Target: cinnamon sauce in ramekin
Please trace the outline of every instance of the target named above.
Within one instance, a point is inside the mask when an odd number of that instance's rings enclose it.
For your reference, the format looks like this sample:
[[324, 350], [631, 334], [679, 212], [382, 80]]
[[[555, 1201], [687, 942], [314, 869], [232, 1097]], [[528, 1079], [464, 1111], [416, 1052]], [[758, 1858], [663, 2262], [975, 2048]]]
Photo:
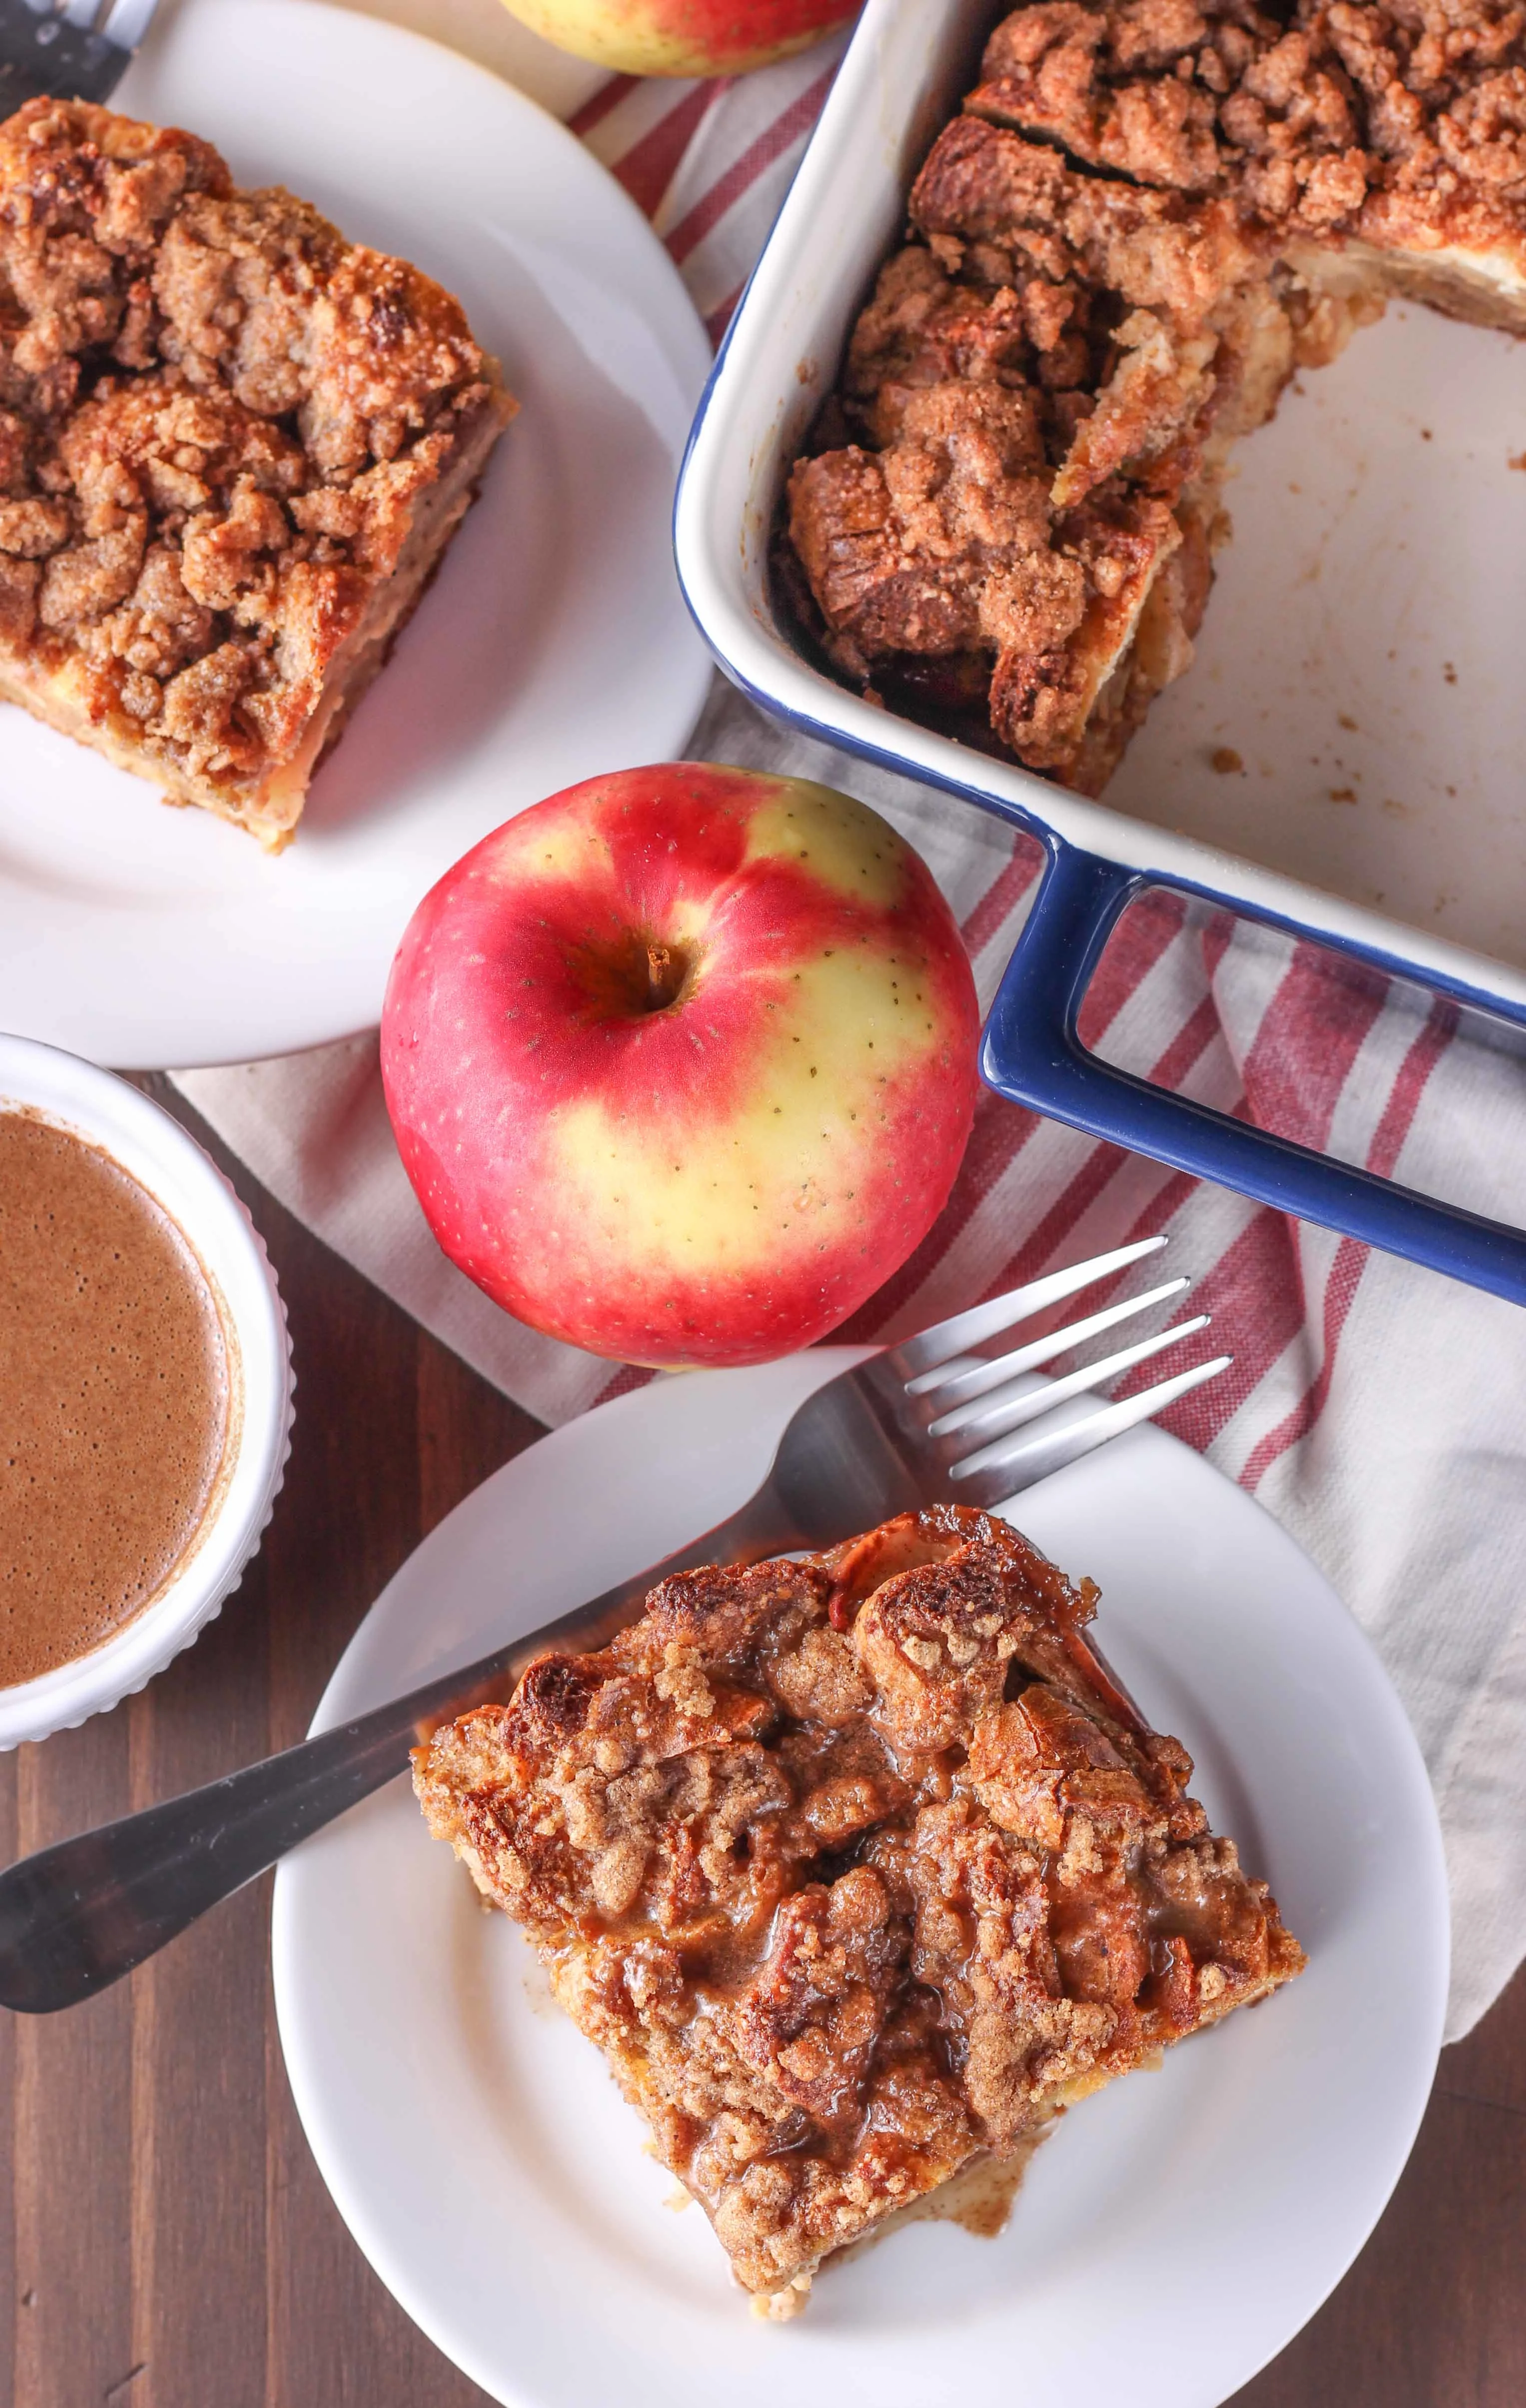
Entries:
[[217, 1297], [202, 1266], [173, 1220], [136, 1180], [98, 1148], [34, 1112], [0, 1106], [0, 1686], [24, 1682], [90, 1652], [157, 1596], [195, 1545], [218, 1492], [231, 1421], [229, 1357]]

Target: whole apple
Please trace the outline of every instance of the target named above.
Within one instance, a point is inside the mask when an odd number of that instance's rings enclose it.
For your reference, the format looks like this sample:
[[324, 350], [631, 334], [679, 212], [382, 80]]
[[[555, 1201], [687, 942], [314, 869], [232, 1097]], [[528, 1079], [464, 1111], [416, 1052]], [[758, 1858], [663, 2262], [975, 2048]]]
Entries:
[[854, 14], [859, 0], [505, 0], [513, 14], [557, 47], [616, 70], [638, 76], [706, 77], [741, 73], [771, 63], [810, 45]]
[[488, 1296], [536, 1328], [597, 1353], [647, 1365], [746, 1364], [775, 1357], [833, 1331], [909, 1255], [946, 1202], [964, 1149], [977, 1094], [978, 1014], [969, 965], [949, 910], [920, 858], [874, 810], [843, 794], [805, 781], [691, 762], [589, 780], [521, 813], [466, 854], [418, 906], [395, 958], [384, 1006], [380, 1055], [389, 1111], [404, 1163], [438, 1242]]

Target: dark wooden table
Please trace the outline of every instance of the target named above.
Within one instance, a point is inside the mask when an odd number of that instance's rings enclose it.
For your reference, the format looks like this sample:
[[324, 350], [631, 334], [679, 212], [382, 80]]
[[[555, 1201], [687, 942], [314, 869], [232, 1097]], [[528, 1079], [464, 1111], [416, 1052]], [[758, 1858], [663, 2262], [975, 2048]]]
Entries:
[[[471, 2408], [485, 2397], [439, 2357], [386, 2294], [347, 2236], [308, 2154], [283, 2076], [268, 1971], [269, 1881], [261, 1881], [98, 2001], [54, 2019], [0, 2017], [0, 2100], [7, 2103], [9, 2181], [0, 2185], [0, 2352], [19, 2408]], [[290, 1310], [299, 1380], [294, 1453], [270, 1532], [238, 1595], [192, 1651], [117, 1712], [0, 1759], [0, 1862], [299, 1739], [336, 1658], [374, 1596], [425, 1532], [490, 1471], [533, 1440], [538, 1428], [389, 1304], [228, 1163], [270, 1248]], [[1466, 2043], [1446, 2053], [1417, 2150], [1379, 2229], [1323, 2312], [1240, 2398], [1241, 2408], [1519, 2408], [1526, 2400], [1526, 1978], [1521, 1978]]]

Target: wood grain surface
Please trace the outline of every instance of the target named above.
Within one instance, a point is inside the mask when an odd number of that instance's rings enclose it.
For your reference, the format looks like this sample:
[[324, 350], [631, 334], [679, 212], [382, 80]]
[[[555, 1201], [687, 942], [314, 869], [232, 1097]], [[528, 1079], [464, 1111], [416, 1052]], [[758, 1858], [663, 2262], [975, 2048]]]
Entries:
[[[54, 2019], [0, 2016], [0, 2107], [9, 2171], [0, 2188], [0, 2356], [20, 2408], [472, 2408], [486, 2397], [438, 2356], [378, 2285], [345, 2231], [308, 2155], [283, 2076], [269, 1982], [267, 1878], [238, 1896], [116, 1989]], [[289, 1307], [298, 1375], [295, 1448], [273, 1525], [241, 1590], [193, 1649], [119, 1711], [0, 1759], [0, 1862], [298, 1740], [339, 1653], [378, 1591], [423, 1534], [488, 1473], [535, 1438], [536, 1425], [484, 1384], [278, 1209], [177, 1104], [236, 1181], [271, 1251]], [[1241, 2408], [1520, 2408], [1526, 2391], [1526, 1981], [1521, 1977], [1468, 2042], [1446, 2053], [1415, 2156], [1376, 2235], [1319, 2315], [1238, 2399]]]

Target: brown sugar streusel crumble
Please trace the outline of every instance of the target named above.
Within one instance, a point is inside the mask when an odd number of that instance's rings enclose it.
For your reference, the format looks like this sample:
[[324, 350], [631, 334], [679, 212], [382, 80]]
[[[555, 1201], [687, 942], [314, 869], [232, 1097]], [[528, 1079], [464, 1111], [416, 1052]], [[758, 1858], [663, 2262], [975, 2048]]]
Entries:
[[278, 850], [291, 838], [315, 763], [377, 670], [469, 504], [491, 450], [516, 407], [451, 295], [409, 265], [350, 243], [312, 208], [280, 189], [240, 193], [209, 144], [83, 104], [34, 100], [0, 126], [0, 695], [160, 786], [169, 801], [203, 805]]
[[559, 1998], [649, 2125], [657, 2154], [704, 2206], [741, 2283], [770, 2314], [797, 2308], [820, 2260], [977, 2161], [1020, 2156], [1045, 2122], [1076, 2100], [1291, 1977], [1305, 1961], [1271, 1898], [1186, 1792], [1191, 1762], [1177, 1742], [1149, 1729], [1087, 1641], [1095, 1588], [1072, 1583], [1004, 1522], [947, 1507], [896, 1520], [825, 1555], [672, 1577], [650, 1593], [642, 1618], [600, 1654], [548, 1656], [527, 1670], [511, 1703], [474, 1709], [415, 1753], [415, 1784], [431, 1830], [450, 1842], [484, 1894], [526, 1928]]
[[894, 709], [1091, 794], [1101, 790], [1154, 695], [1189, 666], [1226, 523], [1219, 497], [1233, 444], [1269, 418], [1294, 370], [1325, 363], [1397, 293], [1490, 326], [1526, 332], [1526, 8], [1509, 0], [1041, 0], [998, 23], [963, 111], [935, 141], [910, 196], [910, 242], [889, 262], [852, 334], [837, 388], [791, 479], [778, 561], [787, 598], [836, 674]]

